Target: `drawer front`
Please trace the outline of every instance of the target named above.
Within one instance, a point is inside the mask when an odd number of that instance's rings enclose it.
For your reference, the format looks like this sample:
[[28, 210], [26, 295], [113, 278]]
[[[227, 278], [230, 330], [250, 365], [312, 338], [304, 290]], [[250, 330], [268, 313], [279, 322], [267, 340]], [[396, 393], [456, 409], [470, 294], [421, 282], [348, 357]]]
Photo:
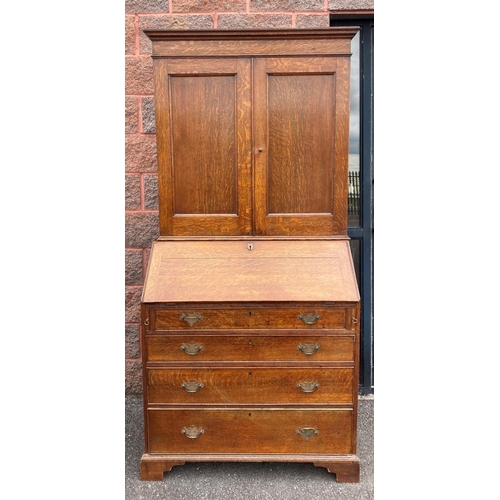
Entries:
[[211, 369], [151, 369], [147, 370], [148, 382], [148, 402], [152, 404], [269, 404], [329, 404], [334, 403], [353, 404], [353, 368], [314, 369], [306, 368], [259, 368], [239, 369], [235, 368]]
[[310, 328], [347, 329], [348, 307], [315, 308], [308, 306], [304, 308], [256, 308], [234, 309], [201, 309], [169, 310], [161, 309], [155, 311], [155, 330], [177, 330], [181, 329], [202, 330], [218, 328], [231, 329], [253, 329]]
[[153, 362], [174, 361], [317, 361], [354, 361], [355, 335], [337, 336], [258, 336], [200, 336], [167, 336], [163, 336], [146, 336], [147, 361]]
[[148, 409], [149, 434], [149, 453], [311, 453], [348, 454], [352, 452], [353, 412], [349, 410], [300, 410], [272, 409], [266, 410], [249, 408], [236, 410], [215, 409], [187, 410]]

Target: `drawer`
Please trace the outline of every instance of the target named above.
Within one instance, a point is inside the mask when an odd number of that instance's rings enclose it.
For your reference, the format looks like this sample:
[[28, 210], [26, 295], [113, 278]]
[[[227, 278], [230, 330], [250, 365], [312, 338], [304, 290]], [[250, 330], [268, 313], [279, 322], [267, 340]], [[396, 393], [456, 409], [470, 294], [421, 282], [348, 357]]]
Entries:
[[303, 329], [312, 328], [344, 329], [348, 328], [348, 313], [351, 309], [347, 307], [316, 307], [306, 306], [302, 308], [249, 308], [227, 309], [160, 309], [155, 311], [155, 330], [172, 330], [187, 329], [196, 330], [219, 329], [266, 329], [299, 328]]
[[273, 336], [243, 336], [229, 335], [225, 336], [209, 335], [204, 336], [200, 335], [185, 336], [181, 335], [160, 335], [156, 336], [147, 336], [145, 341], [147, 361], [153, 362], [176, 361], [307, 361], [354, 361], [355, 335], [335, 336], [311, 336], [307, 335]]
[[148, 431], [149, 453], [277, 453], [307, 453], [348, 454], [353, 452], [353, 414], [352, 410], [258, 409], [247, 408], [238, 410], [230, 409], [148, 409]]
[[148, 369], [148, 402], [152, 404], [265, 404], [269, 405], [292, 404], [321, 404], [326, 405], [334, 403], [353, 404], [354, 368], [315, 369], [307, 368], [208, 368], [206, 369]]

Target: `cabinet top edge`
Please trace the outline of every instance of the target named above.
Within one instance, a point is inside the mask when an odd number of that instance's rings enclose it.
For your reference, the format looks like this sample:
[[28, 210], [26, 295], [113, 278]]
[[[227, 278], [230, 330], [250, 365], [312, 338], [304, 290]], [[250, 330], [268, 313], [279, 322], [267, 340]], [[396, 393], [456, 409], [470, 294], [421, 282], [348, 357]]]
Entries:
[[244, 29], [240, 30], [219, 30], [215, 29], [209, 30], [144, 30], [144, 33], [149, 37], [152, 42], [159, 41], [186, 40], [276, 40], [299, 39], [318, 39], [347, 38], [352, 39], [361, 28], [353, 25], [348, 27], [337, 27], [313, 29], [284, 29], [248, 30]]

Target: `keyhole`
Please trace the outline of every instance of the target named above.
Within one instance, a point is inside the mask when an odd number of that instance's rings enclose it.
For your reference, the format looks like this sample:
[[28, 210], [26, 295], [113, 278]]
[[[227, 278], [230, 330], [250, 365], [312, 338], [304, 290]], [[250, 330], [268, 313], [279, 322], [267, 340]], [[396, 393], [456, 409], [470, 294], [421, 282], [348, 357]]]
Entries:
[[247, 249], [250, 251], [253, 250], [253, 243], [248, 243], [247, 245]]

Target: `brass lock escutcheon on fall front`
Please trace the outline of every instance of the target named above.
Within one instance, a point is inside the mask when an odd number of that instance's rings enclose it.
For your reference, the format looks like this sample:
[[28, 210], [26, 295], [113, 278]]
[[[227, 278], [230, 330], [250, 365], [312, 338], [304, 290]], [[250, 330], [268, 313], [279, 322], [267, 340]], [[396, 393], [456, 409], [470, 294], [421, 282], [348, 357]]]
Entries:
[[309, 427], [305, 427], [297, 429], [297, 434], [302, 435], [306, 440], [307, 442], [313, 436], [319, 434], [319, 430], [317, 428]]
[[180, 319], [187, 322], [191, 327], [198, 321], [203, 319], [202, 315], [197, 315], [193, 312], [189, 312], [188, 315], [182, 314], [181, 313]]
[[298, 319], [302, 320], [306, 325], [313, 325], [320, 317], [319, 315], [314, 313], [310, 311], [308, 311], [304, 316], [301, 312], [298, 316]]
[[184, 427], [181, 432], [183, 434], [188, 438], [192, 439], [196, 439], [197, 438], [204, 433], [204, 431], [202, 427], [198, 428], [193, 425], [192, 425], [188, 428]]
[[309, 341], [305, 343], [305, 345], [300, 344], [297, 346], [297, 350], [300, 350], [304, 355], [309, 356], [315, 354], [320, 347], [318, 343], [313, 344]]
[[191, 393], [195, 393], [199, 390], [204, 387], [204, 383], [193, 381], [195, 380], [191, 380], [188, 382], [183, 381], [181, 385], [181, 386], [186, 392]]
[[297, 385], [297, 387], [301, 389], [304, 393], [311, 393], [315, 391], [316, 389], [320, 387], [319, 383], [317, 381], [313, 382], [309, 379], [308, 379], [304, 382], [299, 381]]
[[182, 350], [187, 354], [191, 356], [197, 355], [203, 348], [202, 344], [197, 345], [192, 341], [187, 345], [183, 343], [180, 348]]

